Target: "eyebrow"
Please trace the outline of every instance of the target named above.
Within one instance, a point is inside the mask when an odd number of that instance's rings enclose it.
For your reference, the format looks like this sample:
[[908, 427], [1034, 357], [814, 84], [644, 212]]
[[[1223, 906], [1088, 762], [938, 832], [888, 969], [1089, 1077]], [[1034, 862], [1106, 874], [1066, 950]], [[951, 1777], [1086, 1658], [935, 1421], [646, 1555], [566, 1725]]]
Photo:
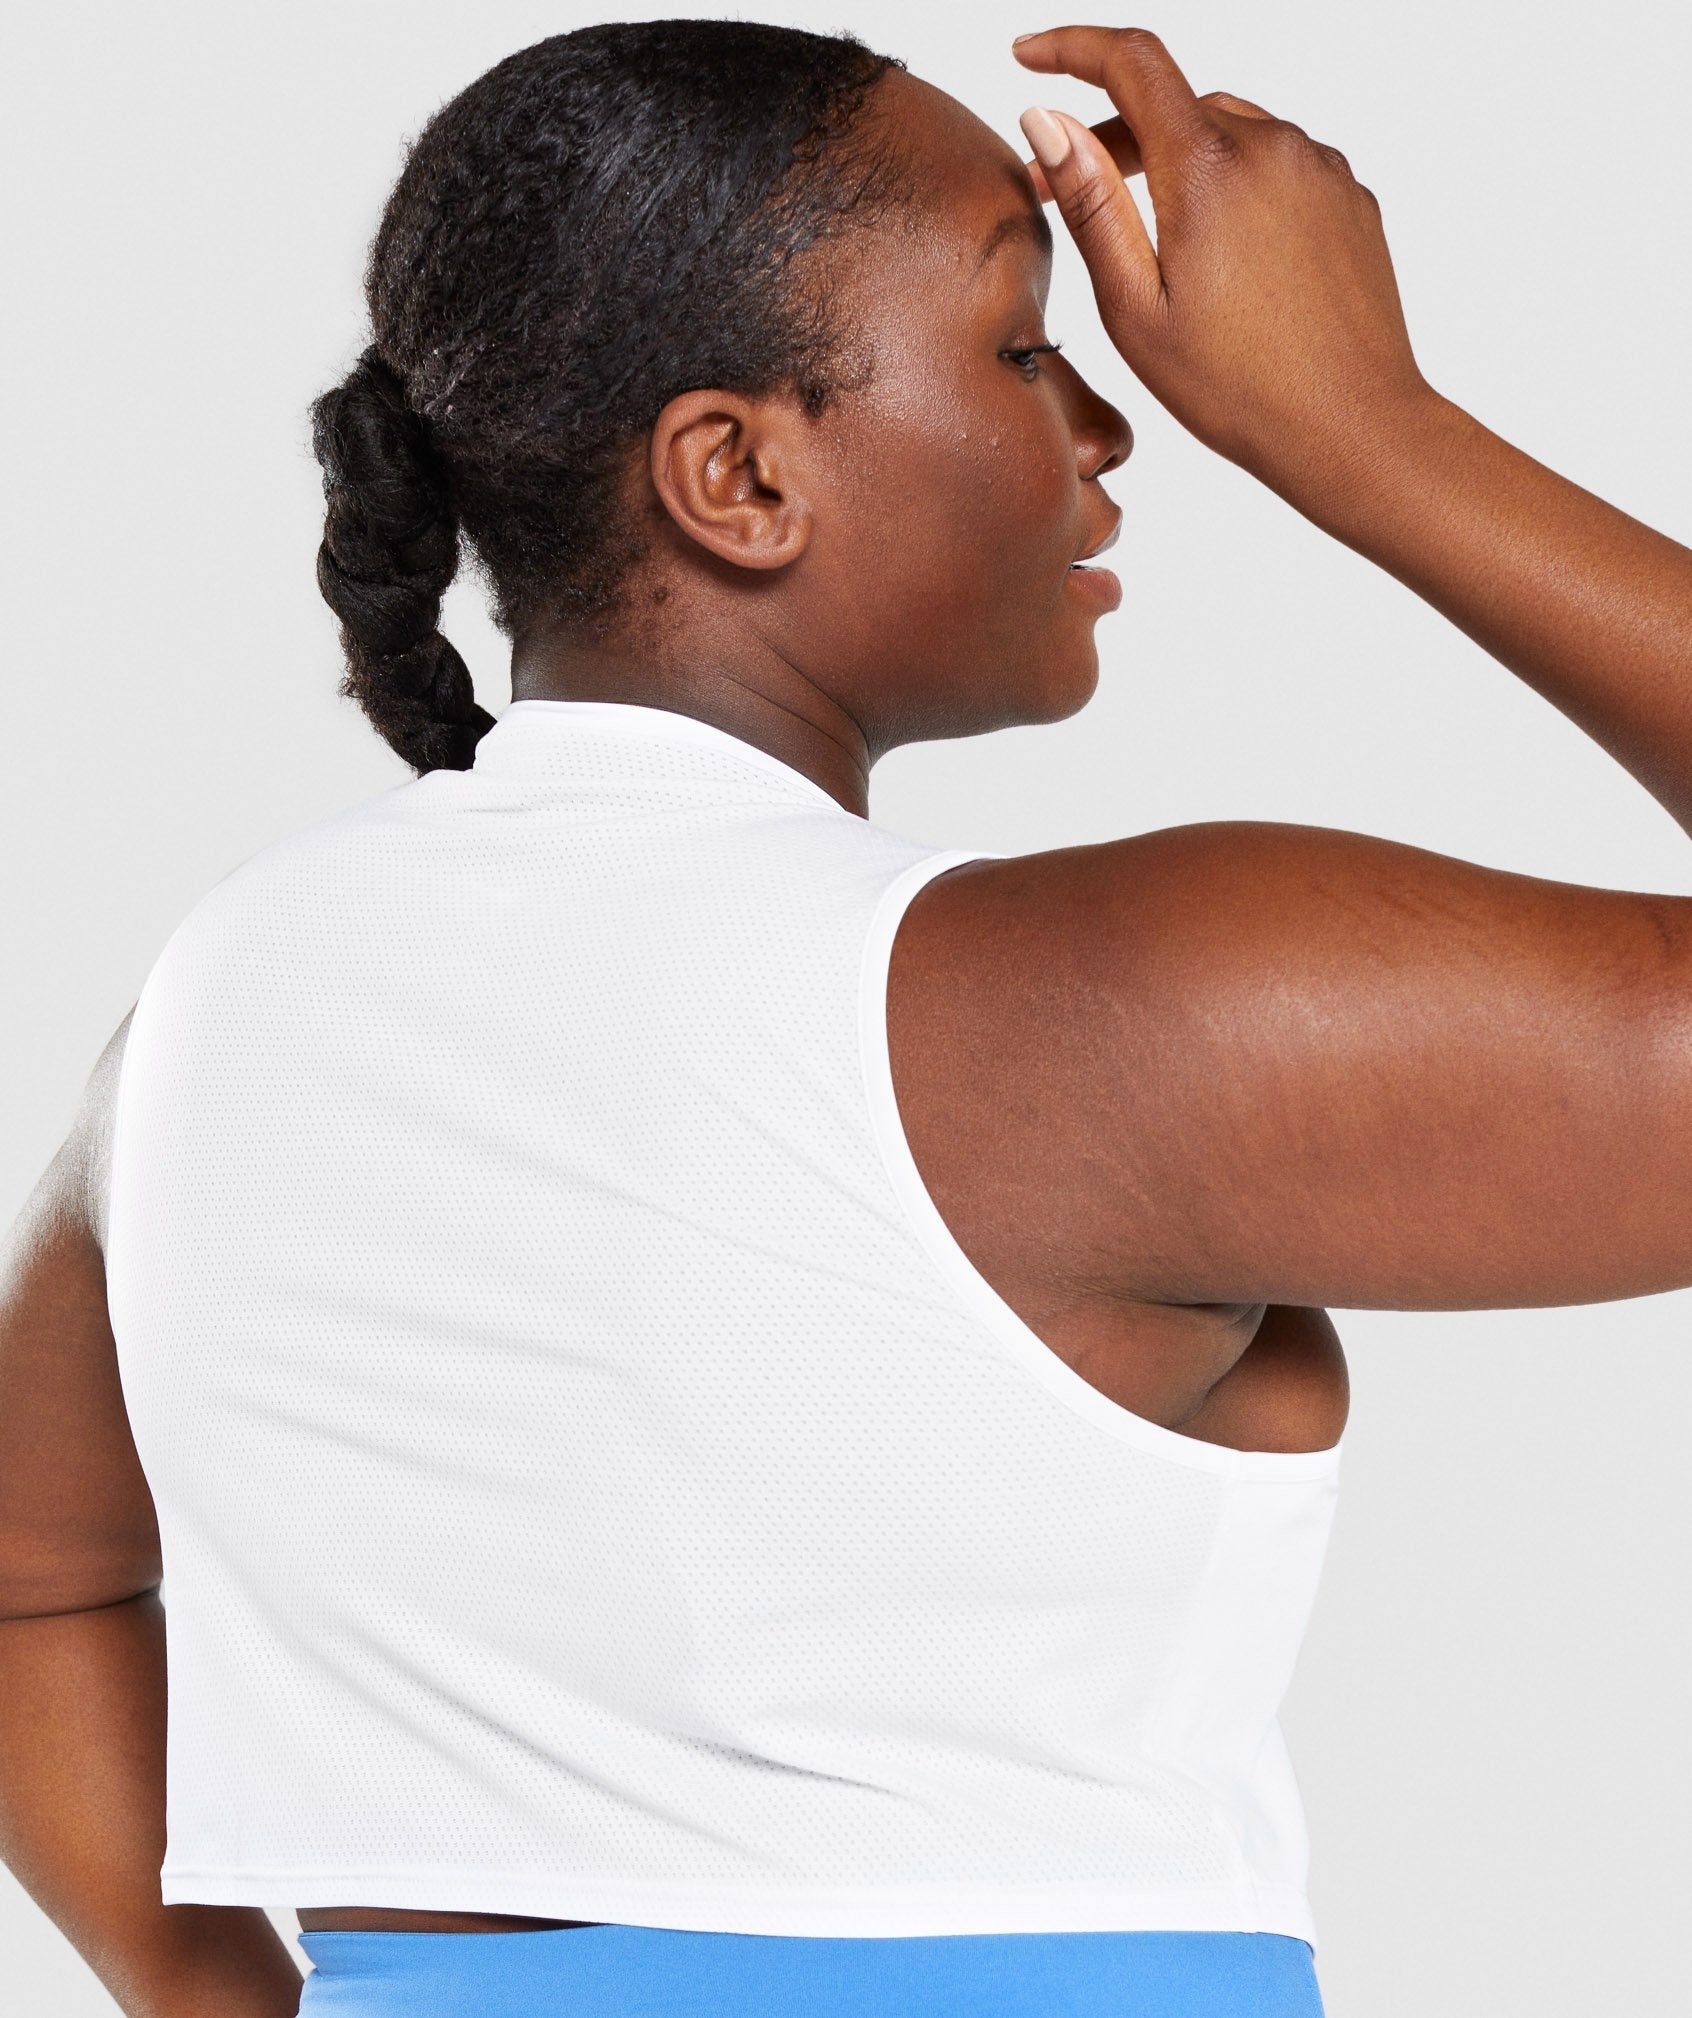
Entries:
[[1042, 211], [1023, 209], [1000, 218], [987, 234], [981, 245], [976, 269], [977, 273], [995, 253], [1012, 240], [1020, 238], [1030, 242], [1049, 259], [1053, 253], [1053, 232]]

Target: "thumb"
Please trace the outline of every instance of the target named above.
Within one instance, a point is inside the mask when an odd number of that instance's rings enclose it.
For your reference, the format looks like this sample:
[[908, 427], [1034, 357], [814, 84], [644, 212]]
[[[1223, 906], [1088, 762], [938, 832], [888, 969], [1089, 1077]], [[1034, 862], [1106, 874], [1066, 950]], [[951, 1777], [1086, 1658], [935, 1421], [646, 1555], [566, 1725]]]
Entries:
[[1093, 130], [1067, 114], [1031, 106], [1019, 121], [1053, 198], [1086, 263], [1102, 306], [1119, 304], [1132, 312], [1147, 313], [1164, 291], [1161, 270], [1144, 221], [1116, 162]]

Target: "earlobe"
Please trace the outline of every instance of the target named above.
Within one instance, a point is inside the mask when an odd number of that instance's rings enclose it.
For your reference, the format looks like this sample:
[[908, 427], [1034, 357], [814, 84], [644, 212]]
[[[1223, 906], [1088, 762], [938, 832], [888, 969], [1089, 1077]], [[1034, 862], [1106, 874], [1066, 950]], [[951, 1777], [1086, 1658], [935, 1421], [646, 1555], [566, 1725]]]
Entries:
[[649, 447], [649, 470], [654, 489], [673, 523], [694, 542], [735, 565], [763, 570], [785, 567], [803, 552], [809, 541], [812, 514], [802, 491], [799, 460], [785, 434], [792, 423], [776, 403], [714, 389], [685, 392], [666, 404], [653, 427]]

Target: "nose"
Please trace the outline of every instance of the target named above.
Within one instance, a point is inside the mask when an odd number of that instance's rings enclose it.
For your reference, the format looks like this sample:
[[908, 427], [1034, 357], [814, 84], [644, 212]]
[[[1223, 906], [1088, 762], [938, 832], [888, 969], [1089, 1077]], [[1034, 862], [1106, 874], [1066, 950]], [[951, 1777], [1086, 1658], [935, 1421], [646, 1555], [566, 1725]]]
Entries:
[[1085, 479], [1099, 476], [1124, 464], [1134, 448], [1134, 432], [1125, 416], [1078, 378], [1076, 387], [1082, 401], [1075, 432], [1080, 475]]

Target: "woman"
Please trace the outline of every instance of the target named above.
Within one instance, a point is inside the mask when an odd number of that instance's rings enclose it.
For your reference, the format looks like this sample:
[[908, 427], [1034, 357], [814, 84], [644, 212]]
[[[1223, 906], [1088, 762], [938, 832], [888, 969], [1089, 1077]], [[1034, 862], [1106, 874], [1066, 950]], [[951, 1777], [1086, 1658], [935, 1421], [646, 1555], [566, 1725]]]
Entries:
[[[0, 1315], [0, 1674], [7, 1859], [132, 2014], [271, 2018], [302, 1995], [261, 1907], [293, 1904], [313, 1966], [300, 2009], [325, 2013], [1319, 2013], [1300, 1805], [1275, 1718], [1322, 1565], [1347, 1409], [1345, 1362], [1323, 1308], [1555, 1306], [1692, 1285], [1692, 912], [1685, 898], [1553, 884], [1343, 832], [1230, 821], [1010, 859], [920, 846], [867, 820], [868, 770], [900, 743], [1070, 717], [1092, 694], [1118, 514], [1098, 482], [1130, 453], [1128, 427], [1046, 341], [1051, 199], [1084, 252], [1108, 333], [1133, 371], [1196, 435], [1420, 593], [1607, 747], [1684, 825], [1692, 808], [1692, 555], [1522, 456], [1426, 385], [1413, 360], [1375, 207], [1338, 154], [1240, 98], [1195, 95], [1154, 36], [1065, 27], [1020, 42], [1024, 64], [1104, 85], [1121, 115], [1098, 128], [1031, 111], [1032, 170], [962, 106], [847, 38], [694, 20], [591, 28], [520, 51], [442, 108], [413, 147], [371, 249], [372, 347], [314, 410], [329, 507], [318, 577], [343, 626], [347, 689], [418, 776], [239, 865], [178, 927], [93, 1075], [77, 1126], [17, 1222]], [[512, 643], [513, 709], [494, 724], [435, 621], [464, 537]], [[1160, 227], [1155, 252], [1121, 178], [1143, 168]]]

